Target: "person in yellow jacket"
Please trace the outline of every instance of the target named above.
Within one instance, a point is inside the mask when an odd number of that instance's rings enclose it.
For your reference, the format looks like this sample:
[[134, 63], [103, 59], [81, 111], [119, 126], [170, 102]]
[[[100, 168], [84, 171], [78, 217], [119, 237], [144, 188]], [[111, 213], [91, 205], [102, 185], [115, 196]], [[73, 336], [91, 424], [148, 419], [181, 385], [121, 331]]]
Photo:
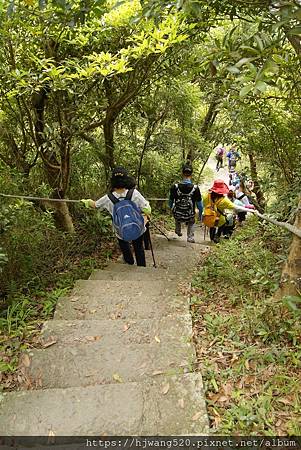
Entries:
[[229, 193], [229, 188], [223, 180], [218, 179], [214, 181], [213, 185], [210, 190], [202, 195], [203, 205], [203, 224], [209, 227], [210, 235], [210, 240], [217, 243], [222, 233], [222, 229], [226, 224], [226, 217], [225, 210], [235, 210], [241, 212], [247, 212], [256, 213], [256, 210], [234, 204], [230, 199], [225, 196]]

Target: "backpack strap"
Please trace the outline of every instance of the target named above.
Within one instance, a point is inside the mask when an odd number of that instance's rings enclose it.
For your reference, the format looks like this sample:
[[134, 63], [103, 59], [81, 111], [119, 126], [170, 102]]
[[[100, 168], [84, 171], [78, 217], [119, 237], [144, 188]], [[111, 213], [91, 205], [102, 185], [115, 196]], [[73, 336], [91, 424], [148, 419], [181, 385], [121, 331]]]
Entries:
[[127, 200], [131, 200], [133, 193], [135, 188], [131, 188], [133, 189], [129, 189], [126, 195], [125, 199]]
[[243, 199], [246, 195], [245, 193], [241, 193], [243, 194], [238, 197], [235, 197], [239, 200]]
[[110, 193], [107, 194], [109, 199], [111, 200], [114, 205], [119, 202], [119, 199], [118, 199], [113, 195], [114, 194], [110, 192]]
[[197, 185], [193, 185], [191, 192], [190, 190], [190, 195], [193, 195], [196, 190], [198, 186]]
[[186, 194], [181, 191], [178, 183], [176, 183], [175, 186], [177, 190], [178, 195], [182, 194], [183, 195], [190, 195], [192, 196], [197, 188], [198, 187], [197, 185], [193, 185], [191, 189], [191, 191]]
[[216, 209], [219, 214], [219, 218], [222, 214], [222, 216], [226, 217], [225, 213], [224, 213], [220, 210], [218, 206], [221, 202], [223, 198], [220, 199], [215, 203]]

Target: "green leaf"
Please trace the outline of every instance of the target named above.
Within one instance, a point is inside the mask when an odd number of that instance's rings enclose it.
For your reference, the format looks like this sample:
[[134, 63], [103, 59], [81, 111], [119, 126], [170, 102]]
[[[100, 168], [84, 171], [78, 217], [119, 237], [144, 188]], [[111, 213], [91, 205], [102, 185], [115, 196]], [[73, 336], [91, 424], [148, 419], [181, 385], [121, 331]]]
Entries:
[[268, 72], [274, 74], [278, 73], [279, 72], [279, 68], [278, 64], [274, 61], [270, 59], [266, 62], [264, 67], [263, 70], [264, 73]]
[[257, 35], [254, 36], [255, 43], [256, 41], [257, 46], [261, 52], [262, 52], [264, 48], [263, 43], [259, 36]]
[[228, 71], [234, 74], [239, 74], [240, 72], [241, 71], [237, 68], [239, 67], [232, 66], [228, 66], [227, 69]]
[[241, 59], [234, 65], [237, 67], [241, 67], [245, 64], [255, 59], [253, 58], [248, 58], [246, 57]]
[[245, 86], [240, 90], [240, 97], [244, 97], [245, 96], [252, 90], [253, 86], [250, 84], [249, 84]]
[[288, 35], [301, 35], [301, 26], [297, 26], [293, 28], [288, 31]]
[[300, 307], [301, 301], [301, 297], [299, 296], [284, 296], [282, 300], [291, 311], [296, 312], [299, 314], [297, 315], [301, 315], [301, 311]]
[[255, 84], [255, 88], [262, 92], [265, 92], [268, 86], [264, 81], [259, 81]]

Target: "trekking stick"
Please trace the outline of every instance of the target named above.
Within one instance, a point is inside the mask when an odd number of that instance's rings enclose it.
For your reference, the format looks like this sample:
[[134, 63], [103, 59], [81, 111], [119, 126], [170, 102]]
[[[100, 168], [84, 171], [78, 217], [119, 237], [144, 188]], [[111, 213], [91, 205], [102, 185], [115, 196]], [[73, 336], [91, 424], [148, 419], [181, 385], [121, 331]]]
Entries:
[[156, 225], [153, 221], [149, 220], [150, 224], [152, 224], [161, 234], [165, 236], [168, 241], [170, 241], [170, 238]]
[[151, 251], [152, 256], [153, 260], [153, 265], [156, 269], [157, 267], [155, 260], [153, 249], [151, 237], [151, 233], [149, 231], [149, 240]]

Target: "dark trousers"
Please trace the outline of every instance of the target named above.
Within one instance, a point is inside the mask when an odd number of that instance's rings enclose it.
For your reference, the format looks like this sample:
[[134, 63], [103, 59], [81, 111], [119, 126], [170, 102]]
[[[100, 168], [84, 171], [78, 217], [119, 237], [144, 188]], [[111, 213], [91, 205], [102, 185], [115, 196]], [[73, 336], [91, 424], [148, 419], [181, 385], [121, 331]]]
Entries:
[[216, 235], [216, 227], [213, 227], [209, 228], [209, 230], [210, 240], [213, 241]]
[[217, 232], [217, 236], [220, 237], [223, 235], [227, 237], [230, 237], [233, 233], [235, 226], [235, 225], [230, 226], [226, 224], [222, 225], [224, 226], [219, 227]]
[[150, 250], [151, 246], [150, 239], [151, 241], [150, 232], [150, 228], [149, 230], [150, 225], [148, 221], [145, 226], [146, 226], [146, 230], [143, 236], [144, 246], [145, 250]]
[[217, 158], [216, 170], [219, 170], [223, 165], [223, 157], [217, 157], [216, 160]]
[[[144, 251], [143, 242], [143, 238], [144, 234], [137, 239], [133, 241], [132, 242], [134, 249], [134, 250], [137, 266], [146, 266], [145, 254]], [[132, 252], [130, 243], [122, 240], [118, 238], [119, 245], [123, 255], [124, 261], [128, 264], [132, 265], [134, 264], [134, 260]]]
[[246, 220], [246, 217], [247, 213], [245, 212], [238, 212], [237, 215], [239, 224], [240, 223], [241, 223]]

